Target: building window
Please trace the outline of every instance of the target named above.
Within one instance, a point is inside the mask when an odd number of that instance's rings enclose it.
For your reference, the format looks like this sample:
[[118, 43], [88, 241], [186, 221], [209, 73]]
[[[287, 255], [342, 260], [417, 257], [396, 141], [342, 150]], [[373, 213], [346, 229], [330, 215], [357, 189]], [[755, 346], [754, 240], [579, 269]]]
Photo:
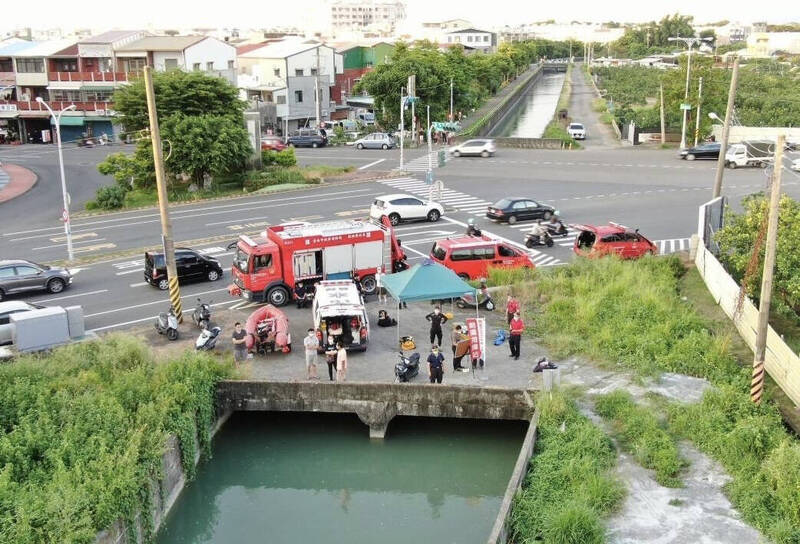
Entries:
[[164, 60], [164, 69], [168, 71], [169, 70], [173, 70], [178, 68], [178, 60], [174, 58], [168, 58]]
[[317, 71], [316, 68], [311, 68], [311, 76], [315, 76], [317, 75]]
[[280, 68], [275, 68], [274, 71], [274, 76], [276, 77], [280, 77]]
[[131, 72], [141, 72], [146, 65], [146, 59], [142, 58], [134, 58], [125, 61], [126, 67], [126, 71]]
[[43, 59], [39, 58], [35, 59], [16, 59], [17, 69], [17, 73], [43, 73], [45, 72]]
[[214, 69], [214, 65], [213, 61], [206, 63], [206, 67], [207, 71], [213, 71]]
[[447, 38], [448, 43], [452, 43], [452, 36], [448, 36], [448, 40]]
[[286, 104], [286, 96], [284, 95], [278, 95], [276, 98], [276, 103], [279, 104]]
[[304, 76], [304, 70], [302, 69], [295, 69], [295, 76], [300, 77]]
[[50, 99], [54, 101], [63, 102], [80, 102], [80, 92], [76, 90], [60, 90], [56, 89], [50, 91]]
[[489, 36], [484, 36], [483, 39], [484, 42], [488, 42], [489, 40]]
[[77, 72], [78, 70], [77, 60], [60, 59], [54, 61], [54, 65], [55, 71], [60, 72]]
[[235, 65], [234, 67], [235, 61], [233, 60], [228, 60], [227, 66], [228, 64], [228, 69], [231, 70], [235, 68]]
[[201, 64], [199, 63], [194, 63], [193, 66], [193, 71], [200, 71], [201, 67], [200, 69]]
[[467, 35], [467, 42], [472, 42], [473, 40], [473, 36], [469, 35], [468, 37]]
[[295, 101], [298, 103], [302, 103], [303, 101], [303, 91], [301, 90], [296, 90], [295, 92], [294, 90], [295, 97]]
[[109, 90], [90, 90], [88, 91], [84, 91], [83, 96], [83, 101], [92, 102], [110, 102], [112, 98], [113, 91]]

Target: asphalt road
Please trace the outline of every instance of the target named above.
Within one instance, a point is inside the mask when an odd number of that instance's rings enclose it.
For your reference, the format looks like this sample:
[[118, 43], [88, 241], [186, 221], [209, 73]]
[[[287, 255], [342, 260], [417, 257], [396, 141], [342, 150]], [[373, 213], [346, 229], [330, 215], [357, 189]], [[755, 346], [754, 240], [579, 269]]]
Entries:
[[568, 108], [568, 114], [573, 121], [582, 123], [585, 127], [587, 132], [587, 139], [580, 142], [585, 149], [596, 149], [602, 147], [619, 147], [620, 145], [615, 136], [612, 129], [607, 124], [600, 122], [598, 113], [592, 109], [592, 102], [596, 97], [593, 88], [586, 81], [582, 63], [576, 63], [573, 68], [571, 74], [572, 87], [570, 101]]

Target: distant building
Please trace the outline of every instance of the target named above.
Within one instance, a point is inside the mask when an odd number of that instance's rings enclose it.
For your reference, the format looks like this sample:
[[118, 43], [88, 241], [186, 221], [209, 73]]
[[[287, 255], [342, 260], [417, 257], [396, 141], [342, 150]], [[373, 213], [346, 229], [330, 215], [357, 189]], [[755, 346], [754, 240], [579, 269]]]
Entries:
[[780, 54], [792, 55], [796, 55], [800, 54], [800, 32], [753, 32], [747, 39], [747, 48], [743, 55], [750, 57], [765, 58]]
[[343, 72], [336, 74], [335, 84], [331, 91], [331, 99], [336, 102], [337, 109], [345, 104], [348, 97], [353, 95], [352, 89], [361, 79], [363, 75], [389, 60], [394, 50], [394, 44], [378, 41], [367, 44], [347, 43], [328, 43], [343, 57]]
[[366, 32], [374, 32], [390, 34], [394, 32], [399, 22], [406, 18], [406, 8], [405, 3], [399, 0], [333, 0], [330, 10], [331, 24], [334, 34], [340, 31], [349, 32], [355, 31]]
[[445, 36], [445, 40], [441, 43], [454, 44], [461, 44], [463, 46], [488, 52], [494, 51], [497, 45], [497, 35], [493, 32], [486, 31], [473, 28], [468, 28], [449, 32]]

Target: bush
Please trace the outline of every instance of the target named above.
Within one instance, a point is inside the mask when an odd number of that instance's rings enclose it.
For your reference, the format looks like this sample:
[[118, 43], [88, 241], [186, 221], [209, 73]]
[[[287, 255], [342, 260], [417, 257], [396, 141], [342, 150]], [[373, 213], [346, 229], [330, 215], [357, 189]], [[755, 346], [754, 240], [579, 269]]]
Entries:
[[258, 190], [268, 186], [282, 184], [297, 183], [302, 184], [307, 182], [306, 178], [300, 170], [293, 168], [287, 168], [272, 166], [258, 172], [254, 173], [245, 181], [244, 186], [246, 190], [250, 192]]
[[647, 409], [637, 406], [628, 392], [617, 391], [597, 398], [595, 408], [597, 413], [606, 419], [611, 420], [615, 429], [619, 432], [622, 445], [643, 467], [655, 470], [657, 483], [667, 487], [680, 487], [681, 483], [677, 476], [686, 463], [680, 458], [675, 442], [659, 424], [655, 416]]
[[96, 196], [95, 200], [96, 206], [102, 209], [109, 210], [122, 208], [124, 204], [127, 191], [122, 185], [110, 185], [108, 186], [100, 187], [96, 192]]
[[293, 146], [278, 152], [271, 150], [262, 150], [262, 162], [264, 167], [275, 165], [285, 167], [296, 166], [297, 161]]
[[[0, 366], [0, 483], [0, 502], [4, 513], [0, 518], [0, 541], [9, 543], [94, 542], [96, 533], [121, 518], [130, 526], [137, 511], [150, 512], [150, 480], [161, 476], [162, 454], [167, 436], [173, 434], [179, 437], [184, 471], [189, 479], [194, 475], [195, 432], [202, 452], [207, 454], [210, 443], [209, 430], [214, 413], [214, 385], [230, 371], [207, 355], [188, 353], [182, 357], [157, 363], [142, 342], [119, 334], [100, 340], [62, 347], [45, 356], [31, 355], [18, 358], [15, 362]], [[144, 516], [146, 539], [152, 538], [149, 516]]]
[[624, 496], [624, 488], [612, 473], [616, 460], [616, 452], [610, 440], [600, 429], [579, 413], [574, 401], [561, 392], [555, 392], [550, 399], [542, 395], [537, 402], [540, 415], [535, 451], [521, 492], [515, 499], [511, 519], [515, 542], [531, 542], [543, 539], [547, 542], [602, 542], [604, 533], [600, 519], [618, 507]]

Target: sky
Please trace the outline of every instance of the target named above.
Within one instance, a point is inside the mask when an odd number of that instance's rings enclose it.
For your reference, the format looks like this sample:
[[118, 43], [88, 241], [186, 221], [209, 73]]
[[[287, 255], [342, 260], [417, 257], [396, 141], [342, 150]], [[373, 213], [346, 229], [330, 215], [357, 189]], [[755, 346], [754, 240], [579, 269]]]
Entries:
[[[72, 9], [61, 0], [37, 0], [35, 10], [23, 1], [6, 1], [0, 13], [0, 30], [31, 26], [38, 28], [90, 28], [95, 29], [165, 27], [215, 27], [266, 28], [289, 25], [301, 27], [310, 23], [323, 21], [329, 10], [328, 0], [307, 0], [303, 2], [235, 0], [220, 2], [216, 0], [138, 0], [133, 3], [113, 2], [89, 4]], [[534, 2], [526, 0], [446, 0], [438, 2], [427, 0], [406, 0], [409, 23], [452, 18], [468, 19], [478, 26], [512, 25], [550, 19], [567, 23], [573, 20], [601, 22], [610, 21], [640, 22], [659, 19], [669, 12], [693, 15], [696, 22], [711, 22], [723, 19], [746, 23], [765, 20], [777, 23], [800, 20], [800, 9], [793, 0], [763, 0], [759, 2], [739, 0], [672, 0], [668, 3], [636, 0], [599, 1], [595, 0], [571, 0], [567, 2]]]

